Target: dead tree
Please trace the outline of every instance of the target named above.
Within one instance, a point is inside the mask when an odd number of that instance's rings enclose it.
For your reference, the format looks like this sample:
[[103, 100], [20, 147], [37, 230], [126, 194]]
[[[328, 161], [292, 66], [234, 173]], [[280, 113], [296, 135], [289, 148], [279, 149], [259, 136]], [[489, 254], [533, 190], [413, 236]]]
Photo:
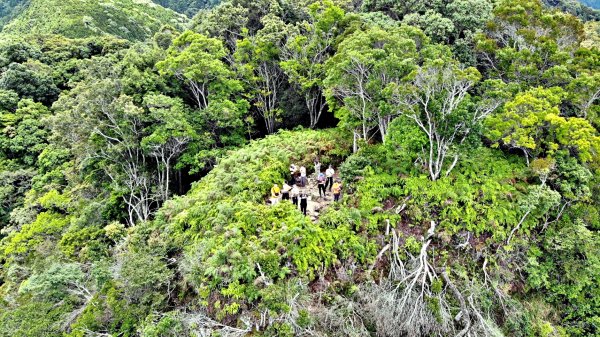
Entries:
[[[398, 234], [393, 230], [389, 249], [390, 269], [388, 277], [377, 283], [372, 283], [360, 293], [363, 308], [371, 322], [375, 324], [378, 336], [407, 336], [411, 337], [424, 336], [502, 336], [494, 323], [482, 312], [478, 297], [481, 293], [471, 284], [455, 285], [446, 269], [434, 267], [429, 252], [431, 248], [432, 239], [423, 242], [419, 253], [414, 256], [402, 248]], [[452, 315], [454, 303], [458, 304], [458, 315]], [[430, 232], [434, 231], [435, 223], [433, 223]]]

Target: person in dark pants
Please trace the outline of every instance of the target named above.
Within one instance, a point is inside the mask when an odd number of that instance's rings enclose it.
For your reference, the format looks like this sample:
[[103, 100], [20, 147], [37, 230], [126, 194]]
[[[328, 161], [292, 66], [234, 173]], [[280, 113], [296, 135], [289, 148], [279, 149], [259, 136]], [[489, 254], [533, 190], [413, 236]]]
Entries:
[[307, 208], [308, 194], [306, 190], [304, 188], [300, 193], [300, 208], [302, 213], [306, 216], [307, 214]]
[[334, 201], [337, 202], [339, 201], [341, 192], [341, 183], [339, 180], [334, 183], [332, 188], [334, 197]]
[[306, 176], [301, 176], [300, 181], [300, 186], [304, 188], [308, 184], [308, 180]]
[[320, 172], [319, 173], [317, 179], [319, 194], [320, 197], [325, 197], [326, 195], [326, 188], [325, 186], [326, 182], [326, 178], [324, 173]]
[[294, 178], [295, 182], [296, 185], [300, 186], [301, 182], [301, 177], [299, 173], [298, 172], [294, 174]]
[[299, 189], [297, 185], [293, 185], [293, 186], [290, 193], [291, 193], [291, 198], [292, 202], [296, 207], [296, 208], [298, 207], [299, 195]]
[[333, 179], [335, 172], [332, 166], [330, 164], [328, 168], [326, 171], [326, 177], [327, 181], [325, 185], [325, 188], [329, 187], [329, 191], [331, 191], [333, 184]]
[[290, 190], [293, 188], [285, 182], [284, 181], [281, 191], [282, 196], [282, 200], [289, 200], [290, 198]]

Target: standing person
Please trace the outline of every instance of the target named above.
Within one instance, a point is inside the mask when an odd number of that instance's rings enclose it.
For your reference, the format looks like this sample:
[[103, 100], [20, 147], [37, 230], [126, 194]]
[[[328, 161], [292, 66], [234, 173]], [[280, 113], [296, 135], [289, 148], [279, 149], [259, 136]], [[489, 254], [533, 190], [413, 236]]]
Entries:
[[287, 182], [290, 187], [290, 190], [296, 183], [296, 179], [294, 175], [291, 175], [291, 176], [288, 182]]
[[308, 184], [308, 180], [306, 176], [301, 176], [300, 179], [300, 186], [304, 188]]
[[275, 183], [271, 189], [271, 194], [270, 203], [271, 205], [275, 205], [279, 202], [280, 190], [279, 186]]
[[301, 177], [306, 177], [306, 168], [303, 166], [301, 166], [300, 169], [300, 173]]
[[282, 187], [281, 192], [282, 196], [282, 200], [289, 200], [290, 198], [290, 194], [291, 186], [289, 185], [285, 182], [284, 181]]
[[291, 190], [291, 198], [292, 202], [296, 207], [297, 209], [298, 205], [299, 194], [300, 192], [298, 186], [295, 184], [294, 184]]
[[341, 191], [341, 184], [339, 180], [338, 180], [333, 184], [332, 191], [333, 189], [334, 201], [337, 202], [338, 202], [340, 197]]
[[314, 161], [315, 177], [316, 178], [318, 177], [321, 172], [321, 164], [318, 158], [317, 157]]
[[290, 180], [289, 180], [291, 185], [293, 185], [295, 180], [295, 175], [297, 170], [297, 166], [296, 165], [292, 163], [289, 168], [290, 174]]
[[326, 182], [326, 177], [324, 173], [323, 172], [319, 172], [317, 178], [317, 179], [319, 194], [320, 197], [325, 197], [326, 195], [326, 190], [325, 186]]
[[301, 177], [299, 173], [300, 172], [296, 172], [293, 177], [294, 177], [294, 184], [299, 185], [301, 184]]
[[328, 169], [326, 171], [326, 175], [327, 181], [325, 185], [325, 188], [329, 187], [329, 191], [331, 191], [333, 184], [333, 179], [335, 172], [335, 171], [332, 166], [333, 165], [329, 165]]
[[291, 163], [289, 169], [290, 171], [290, 175], [291, 173], [292, 177], [297, 170], [297, 166], [296, 165], [292, 163], [292, 165]]
[[307, 214], [307, 210], [308, 194], [306, 190], [307, 189], [302, 189], [302, 191], [300, 193], [300, 208], [302, 213], [306, 216]]

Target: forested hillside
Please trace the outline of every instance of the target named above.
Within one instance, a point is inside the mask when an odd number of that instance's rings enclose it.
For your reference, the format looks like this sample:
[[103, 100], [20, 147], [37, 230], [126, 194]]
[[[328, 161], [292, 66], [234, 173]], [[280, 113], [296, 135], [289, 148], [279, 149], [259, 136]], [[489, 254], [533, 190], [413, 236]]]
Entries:
[[581, 0], [582, 3], [590, 7], [595, 9], [599, 9], [600, 11], [600, 1], [596, 0]]
[[57, 34], [71, 38], [82, 38], [93, 36], [110, 35], [130, 40], [144, 40], [152, 37], [162, 26], [167, 25], [182, 28], [187, 19], [148, 0], [108, 0], [104, 1], [88, 0], [28, 0], [26, 1], [8, 1], [5, 11], [11, 20], [5, 24], [2, 33], [18, 35], [27, 34]]
[[594, 7], [584, 1], [570, 0], [543, 0], [547, 5], [561, 10], [574, 15], [585, 21], [596, 21], [600, 20], [600, 11], [596, 10], [599, 8], [597, 5], [595, 10]]
[[183, 13], [191, 17], [196, 14], [199, 10], [210, 8], [215, 6], [221, 2], [221, 0], [152, 0], [156, 3], [166, 8], [169, 8], [181, 13]]
[[[9, 336], [390, 336], [511, 336], [521, 337], [600, 336], [600, 31], [590, 9], [534, 0], [353, 1], [337, 0], [300, 0], [157, 1], [171, 10], [146, 0], [77, 1], [31, 0], [29, 7], [0, 7], [9, 22], [0, 35], [0, 337]], [[334, 185], [324, 196], [304, 185], [317, 186], [316, 162]], [[301, 207], [281, 197], [279, 186], [295, 183]], [[309, 176], [290, 178], [292, 164], [305, 168]], [[311, 205], [309, 215], [301, 213], [303, 202]]]
[[0, 29], [8, 22], [13, 19], [13, 18], [24, 10], [29, 2], [28, 0], [2, 0], [0, 3]]

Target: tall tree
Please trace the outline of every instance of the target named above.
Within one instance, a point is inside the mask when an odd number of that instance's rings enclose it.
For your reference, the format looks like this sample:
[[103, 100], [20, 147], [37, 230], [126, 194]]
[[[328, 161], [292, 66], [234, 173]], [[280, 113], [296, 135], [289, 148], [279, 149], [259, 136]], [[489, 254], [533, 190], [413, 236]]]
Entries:
[[384, 89], [389, 85], [403, 82], [414, 69], [419, 58], [417, 50], [427, 43], [427, 39], [419, 29], [407, 27], [386, 31], [379, 28], [371, 28], [364, 31], [360, 30], [355, 32], [340, 43], [338, 52], [327, 63], [327, 77], [324, 83], [330, 105], [335, 106], [337, 99], [342, 105], [337, 112], [338, 116], [342, 121], [354, 134], [354, 151], [358, 149], [357, 142], [360, 138], [367, 143], [376, 133], [372, 132], [376, 128], [384, 141], [387, 134], [388, 124], [396, 114], [395, 110], [385, 108], [386, 97]]
[[155, 64], [160, 73], [174, 76], [180, 79], [187, 89], [191, 96], [195, 106], [195, 111], [191, 112], [195, 133], [206, 135], [190, 146], [190, 150], [194, 148], [195, 154], [188, 153], [184, 155], [186, 162], [193, 162], [199, 166], [207, 161], [213, 160], [214, 154], [204, 152], [209, 148], [234, 146], [242, 144], [245, 140], [244, 136], [246, 115], [249, 108], [249, 102], [242, 97], [243, 86], [236, 73], [226, 61], [227, 51], [219, 39], [209, 37], [190, 31], [186, 31], [177, 38], [169, 48], [165, 59]]
[[493, 111], [498, 103], [487, 102], [479, 107], [469, 107], [470, 99], [468, 92], [480, 79], [480, 73], [474, 68], [465, 68], [453, 61], [436, 60], [427, 63], [414, 72], [413, 78], [407, 86], [399, 86], [392, 95], [394, 101], [398, 106], [400, 113], [410, 119], [426, 134], [428, 141], [428, 148], [425, 155], [430, 179], [436, 180], [444, 174], [448, 175], [457, 163], [460, 154], [457, 148], [469, 135], [474, 126]]
[[161, 73], [173, 75], [180, 79], [188, 89], [198, 109], [206, 109], [209, 105], [210, 99], [222, 92], [227, 92], [229, 87], [235, 89], [239, 88], [239, 84], [224, 60], [227, 53], [221, 41], [215, 38], [211, 38], [191, 31], [186, 31], [173, 41], [173, 45], [168, 49], [166, 59], [156, 64]]
[[8, 111], [0, 112], [0, 154], [3, 158], [16, 160], [20, 163], [30, 166], [34, 165], [38, 156], [48, 144], [48, 129], [45, 120], [50, 114], [49, 110], [43, 104], [35, 102], [29, 99], [24, 99], [18, 102], [18, 108], [12, 113]]
[[72, 90], [69, 95], [62, 96], [55, 105], [58, 112], [54, 119], [53, 129], [55, 137], [71, 147], [80, 167], [84, 171], [100, 169], [108, 180], [113, 191], [120, 195], [127, 208], [127, 220], [130, 225], [149, 219], [153, 209], [161, 200], [155, 189], [155, 179], [148, 165], [140, 142], [144, 134], [144, 124], [147, 120], [143, 110], [134, 104], [132, 98], [119, 93], [121, 86], [118, 80], [109, 77], [81, 83]]
[[50, 67], [38, 61], [29, 61], [25, 63], [11, 63], [0, 77], [0, 89], [11, 90], [18, 93], [20, 97], [30, 99], [47, 104], [51, 104], [58, 97], [59, 91], [51, 76], [52, 71]]
[[538, 158], [555, 157], [562, 152], [571, 153], [583, 163], [592, 163], [597, 166], [600, 152], [600, 138], [595, 128], [586, 119], [575, 117], [563, 117], [559, 107], [565, 95], [564, 91], [559, 88], [534, 88], [524, 92], [520, 93], [507, 103], [502, 111], [489, 117], [486, 121], [487, 135], [491, 140], [502, 146], [519, 149], [524, 155], [529, 165], [531, 158]]
[[144, 104], [150, 113], [149, 116], [153, 123], [149, 126], [145, 137], [141, 139], [141, 145], [150, 156], [155, 159], [157, 170], [157, 182], [160, 189], [159, 193], [162, 200], [167, 200], [170, 195], [170, 187], [172, 171], [174, 163], [178, 158], [180, 154], [184, 152], [190, 142], [198, 137], [196, 132], [190, 122], [189, 112], [185, 110], [183, 102], [179, 99], [175, 99], [162, 95], [147, 95], [144, 100]]
[[311, 129], [316, 126], [326, 105], [326, 101], [322, 89], [322, 82], [326, 75], [325, 61], [333, 54], [337, 37], [343, 32], [343, 21], [345, 14], [343, 9], [335, 5], [330, 1], [326, 1], [322, 4], [317, 2], [309, 7], [310, 15], [310, 20], [302, 22], [296, 25], [298, 31], [288, 37], [286, 45], [283, 50], [281, 66], [289, 77], [291, 82], [295, 84], [304, 97], [309, 114]]
[[247, 83], [247, 87], [251, 89], [249, 94], [252, 98], [254, 106], [264, 121], [267, 133], [274, 133], [277, 120], [281, 113], [279, 104], [282, 87], [286, 80], [285, 75], [280, 65], [281, 49], [284, 42], [288, 26], [278, 17], [273, 14], [267, 14], [261, 21], [264, 27], [255, 34], [238, 41], [235, 57], [236, 65]]
[[192, 26], [192, 30], [209, 37], [218, 38], [224, 41], [226, 47], [231, 51], [235, 51], [237, 40], [242, 38], [242, 33], [248, 23], [249, 10], [245, 7], [228, 2], [224, 2], [210, 10], [201, 12], [193, 19]]
[[555, 67], [566, 64], [569, 59], [573, 58], [583, 35], [583, 26], [579, 20], [571, 15], [545, 9], [539, 0], [516, 1], [512, 0], [502, 0], [494, 10], [494, 19], [488, 23], [487, 28], [477, 39], [477, 45], [478, 57], [489, 77], [499, 77], [506, 81], [510, 81], [532, 86], [543, 85], [556, 74]]
[[168, 198], [171, 173], [173, 163], [186, 148], [187, 144], [194, 138], [195, 134], [189, 123], [190, 115], [186, 114], [181, 101], [163, 96], [147, 95], [143, 106], [137, 103], [135, 98], [122, 93], [133, 79], [123, 79], [129, 71], [124, 71], [128, 63], [122, 63], [111, 58], [98, 58], [87, 62], [83, 68], [82, 79], [67, 94], [63, 94], [53, 107], [58, 112], [52, 119], [53, 140], [70, 149], [81, 172], [96, 186], [109, 186], [109, 191], [120, 198], [125, 206], [129, 226], [149, 220], [155, 210]]

